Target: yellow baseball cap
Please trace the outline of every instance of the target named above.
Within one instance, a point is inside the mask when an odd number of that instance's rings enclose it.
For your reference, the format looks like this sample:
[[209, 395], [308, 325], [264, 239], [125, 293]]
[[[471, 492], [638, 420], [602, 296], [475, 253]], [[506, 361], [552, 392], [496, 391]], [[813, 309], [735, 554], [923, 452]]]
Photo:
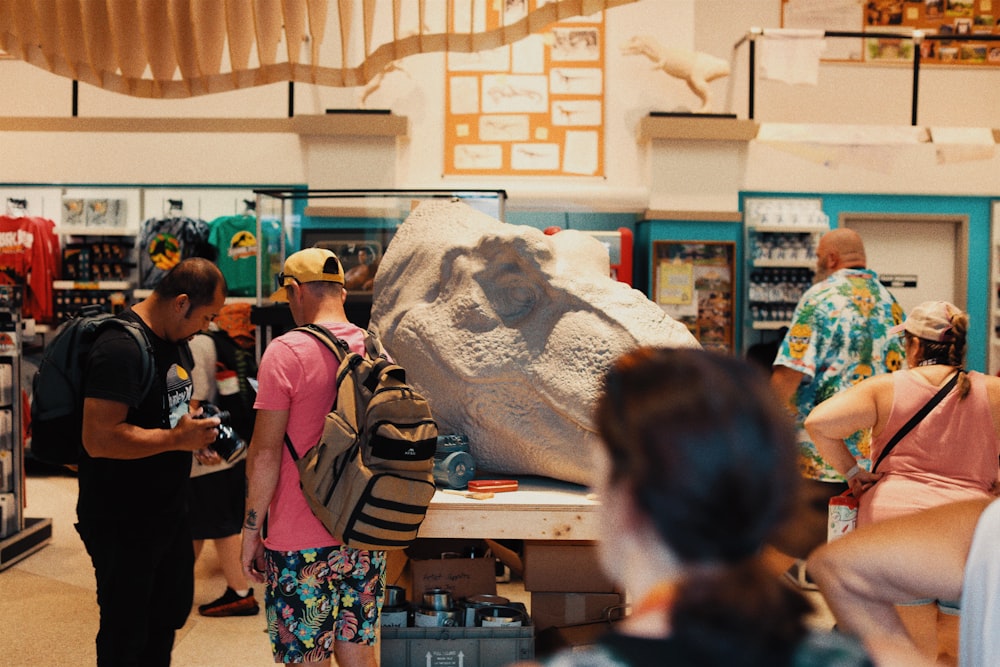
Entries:
[[288, 296], [286, 286], [293, 282], [300, 284], [323, 281], [344, 284], [344, 270], [336, 254], [327, 249], [313, 247], [301, 250], [289, 256], [284, 263], [283, 270], [275, 276], [276, 287], [275, 291], [271, 296], [271, 300], [277, 302], [288, 302]]

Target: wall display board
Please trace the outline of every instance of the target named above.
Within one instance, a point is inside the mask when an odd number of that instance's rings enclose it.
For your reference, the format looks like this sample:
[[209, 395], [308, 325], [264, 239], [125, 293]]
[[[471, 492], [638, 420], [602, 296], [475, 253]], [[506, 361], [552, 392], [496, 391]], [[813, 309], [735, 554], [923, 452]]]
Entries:
[[[782, 25], [787, 28], [824, 30], [909, 33], [918, 29], [928, 34], [955, 37], [947, 39], [924, 40], [920, 46], [922, 64], [1000, 66], [1000, 5], [994, 0], [869, 0], [865, 2], [854, 0], [782, 0]], [[824, 60], [851, 60], [867, 62], [904, 62], [913, 60], [914, 45], [912, 40], [903, 38], [894, 39], [880, 36], [856, 40], [848, 38], [828, 39]], [[996, 41], [962, 39], [970, 35], [996, 35]]]
[[[446, 65], [444, 170], [446, 175], [601, 176], [604, 169], [604, 12], [591, 15], [558, 22], [544, 32], [492, 50], [473, 53], [448, 52]], [[450, 18], [456, 27], [474, 23], [477, 30], [500, 30], [522, 19], [545, 0], [507, 0], [503, 3], [480, 0], [456, 2]]]
[[653, 300], [670, 316], [686, 325], [703, 347], [730, 352], [734, 350], [735, 286], [735, 242], [683, 241], [653, 241]]

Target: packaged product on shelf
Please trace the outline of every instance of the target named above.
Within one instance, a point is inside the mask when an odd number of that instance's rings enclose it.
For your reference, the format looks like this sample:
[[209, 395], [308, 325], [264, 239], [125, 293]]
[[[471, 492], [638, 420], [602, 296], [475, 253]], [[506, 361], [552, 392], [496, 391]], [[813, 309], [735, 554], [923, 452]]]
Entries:
[[19, 531], [17, 505], [17, 498], [11, 493], [0, 493], [0, 538], [11, 536]]
[[0, 449], [0, 493], [13, 493], [14, 477], [13, 454], [9, 449], [6, 450]]

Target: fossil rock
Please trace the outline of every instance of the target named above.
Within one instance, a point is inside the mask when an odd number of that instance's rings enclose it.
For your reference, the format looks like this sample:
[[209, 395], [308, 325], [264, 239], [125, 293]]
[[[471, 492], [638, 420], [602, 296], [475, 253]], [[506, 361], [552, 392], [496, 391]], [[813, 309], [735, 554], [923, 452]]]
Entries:
[[433, 201], [420, 204], [399, 228], [382, 260], [375, 278], [371, 324], [392, 356], [407, 370], [409, 381], [427, 397], [442, 432], [467, 434], [478, 469], [500, 473], [539, 475], [581, 484], [591, 483], [591, 450], [598, 440], [590, 417], [604, 371], [615, 357], [639, 344], [697, 348], [694, 336], [638, 291], [609, 277], [610, 267], [607, 249], [590, 235], [567, 229], [549, 237], [537, 229], [503, 223], [460, 202]]

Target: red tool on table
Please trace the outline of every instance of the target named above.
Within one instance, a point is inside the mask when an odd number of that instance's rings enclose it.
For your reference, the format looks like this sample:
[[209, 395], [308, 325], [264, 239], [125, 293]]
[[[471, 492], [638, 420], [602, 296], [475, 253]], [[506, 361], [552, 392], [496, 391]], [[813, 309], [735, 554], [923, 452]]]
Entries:
[[518, 490], [518, 481], [513, 479], [486, 479], [482, 480], [470, 480], [468, 483], [468, 490], [476, 492], [490, 492], [497, 493]]

